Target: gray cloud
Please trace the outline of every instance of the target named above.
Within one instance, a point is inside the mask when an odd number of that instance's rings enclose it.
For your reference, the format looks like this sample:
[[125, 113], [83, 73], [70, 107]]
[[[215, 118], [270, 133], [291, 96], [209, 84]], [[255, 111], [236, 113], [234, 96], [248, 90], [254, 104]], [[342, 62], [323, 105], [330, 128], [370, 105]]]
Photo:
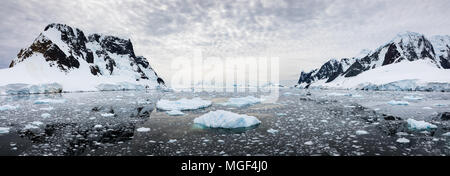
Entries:
[[104, 33], [133, 39], [137, 54], [146, 56], [160, 75], [170, 79], [171, 73], [169, 62], [172, 58], [189, 54], [195, 49], [201, 49], [205, 56], [231, 57], [236, 56], [273, 56], [281, 58], [282, 79], [295, 79], [301, 70], [308, 70], [318, 66], [323, 62], [333, 57], [347, 57], [355, 55], [361, 50], [366, 48], [373, 49], [394, 37], [396, 33], [408, 30], [430, 35], [441, 34], [450, 34], [450, 13], [447, 9], [450, 5], [450, 1], [444, 0], [341, 0], [337, 1], [329, 0], [288, 0], [284, 1], [266, 0], [243, 1], [179, 0], [156, 0], [152, 1], [142, 0], [129, 1], [123, 0], [3, 0], [0, 9], [0, 67], [6, 67], [22, 47], [28, 46], [47, 24], [57, 22], [77, 27], [88, 33]]

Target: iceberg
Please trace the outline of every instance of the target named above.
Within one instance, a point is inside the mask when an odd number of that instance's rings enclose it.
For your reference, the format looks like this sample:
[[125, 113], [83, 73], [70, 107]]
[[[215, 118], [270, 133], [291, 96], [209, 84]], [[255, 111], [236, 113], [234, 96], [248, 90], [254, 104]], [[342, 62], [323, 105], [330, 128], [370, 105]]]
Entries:
[[437, 126], [427, 122], [423, 121], [418, 121], [413, 119], [409, 119], [407, 120], [408, 126], [408, 128], [412, 130], [426, 130], [433, 129], [437, 128]]
[[183, 98], [184, 99], [176, 100], [177, 101], [164, 100], [164, 99], [157, 102], [157, 109], [165, 111], [171, 111], [176, 110], [180, 111], [187, 110], [194, 110], [208, 107], [212, 105], [212, 102], [207, 100], [203, 100], [200, 98], [187, 99]]
[[212, 111], [199, 117], [195, 119], [194, 118], [194, 123], [197, 124], [207, 127], [212, 128], [231, 128], [229, 129], [238, 128], [242, 128], [249, 127], [257, 125], [261, 123], [256, 117], [245, 115], [237, 114], [232, 112], [220, 110], [216, 111]]
[[261, 103], [264, 100], [251, 96], [246, 96], [248, 97], [234, 98], [230, 98], [227, 102], [223, 103], [222, 104], [222, 105], [227, 106], [241, 107], [248, 106], [255, 104]]

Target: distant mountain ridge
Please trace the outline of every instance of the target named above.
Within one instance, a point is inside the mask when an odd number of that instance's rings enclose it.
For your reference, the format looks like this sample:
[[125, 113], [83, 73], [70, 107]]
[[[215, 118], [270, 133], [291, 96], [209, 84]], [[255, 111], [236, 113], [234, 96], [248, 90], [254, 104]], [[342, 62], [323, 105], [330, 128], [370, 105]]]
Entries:
[[[340, 60], [333, 59], [327, 62], [317, 69], [315, 69], [310, 72], [302, 72], [298, 82], [298, 86], [306, 88], [317, 85], [325, 86], [339, 78], [341, 80], [355, 77], [367, 71], [393, 64], [404, 62], [409, 62], [421, 60], [425, 60], [433, 64], [438, 69], [450, 69], [450, 36], [434, 36], [429, 39], [422, 34], [411, 32], [404, 32], [398, 34], [393, 40], [371, 52], [365, 52], [368, 54], [358, 57], [348, 58], [344, 58]], [[410, 70], [413, 71], [420, 71], [418, 70]]]

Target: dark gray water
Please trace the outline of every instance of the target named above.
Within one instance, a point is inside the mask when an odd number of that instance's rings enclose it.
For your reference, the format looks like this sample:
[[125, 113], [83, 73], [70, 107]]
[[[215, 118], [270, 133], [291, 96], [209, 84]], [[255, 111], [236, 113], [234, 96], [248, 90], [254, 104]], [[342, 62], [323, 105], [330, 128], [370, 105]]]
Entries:
[[[450, 155], [450, 137], [441, 135], [450, 131], [449, 124], [436, 118], [440, 112], [449, 111], [450, 97], [449, 93], [333, 91], [313, 90], [309, 96], [305, 90], [291, 89], [282, 89], [277, 103], [259, 104], [241, 108], [236, 108], [219, 105], [230, 97], [259, 96], [255, 93], [229, 93], [193, 92], [164, 93], [155, 91], [143, 92], [108, 92], [74, 93], [51, 95], [7, 96], [0, 97], [0, 106], [9, 105], [17, 108], [0, 111], [0, 127], [10, 128], [8, 133], [0, 134], [0, 155], [105, 155], [109, 156], [128, 155], [230, 155], [234, 156], [259, 155], [287, 155], [291, 156], [322, 155]], [[257, 117], [263, 123], [250, 128], [229, 130], [203, 128], [193, 123], [193, 119], [213, 110], [225, 110]], [[155, 104], [161, 97], [172, 99], [200, 97], [214, 102], [212, 107], [191, 111], [186, 111], [184, 116], [169, 116], [164, 112], [155, 110]], [[409, 118], [426, 121], [438, 125], [437, 129], [417, 131], [409, 129], [405, 121]], [[410, 104], [404, 106], [387, 104], [390, 100], [406, 101]], [[396, 141], [402, 137], [408, 139], [410, 143], [400, 143]], [[151, 129], [147, 132], [137, 132], [142, 127]], [[360, 129], [369, 134], [356, 134]], [[41, 102], [35, 100], [51, 100]]]

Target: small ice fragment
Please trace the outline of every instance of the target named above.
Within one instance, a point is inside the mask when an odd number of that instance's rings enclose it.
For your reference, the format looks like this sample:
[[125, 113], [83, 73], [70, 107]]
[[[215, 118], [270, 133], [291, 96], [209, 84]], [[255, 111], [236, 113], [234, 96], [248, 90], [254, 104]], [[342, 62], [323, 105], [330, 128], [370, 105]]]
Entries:
[[100, 125], [95, 125], [94, 128], [102, 128], [104, 126]]
[[33, 103], [36, 104], [53, 104], [60, 103], [64, 103], [67, 101], [64, 99], [39, 99], [41, 100], [37, 100]]
[[398, 105], [405, 106], [409, 105], [409, 103], [405, 101], [397, 101], [393, 100], [389, 102], [388, 103], [388, 104], [393, 105]]
[[275, 115], [280, 116], [287, 116], [287, 114], [285, 113], [278, 113]]
[[407, 139], [402, 137], [402, 138], [397, 139], [397, 141], [395, 142], [402, 143], [408, 143], [411, 141]]
[[428, 107], [424, 107], [421, 109], [432, 110], [434, 108]]
[[48, 113], [44, 113], [42, 114], [41, 115], [42, 118], [48, 118], [52, 116]]
[[51, 111], [55, 108], [51, 107], [46, 107], [48, 108], [40, 108], [40, 110], [45, 111]]
[[43, 125], [43, 122], [37, 121], [35, 121], [31, 123], [32, 125], [39, 126]]
[[18, 108], [18, 106], [6, 105], [2, 105], [4, 106], [0, 106], [0, 111], [14, 110]]
[[396, 135], [399, 136], [406, 136], [410, 134], [403, 132], [402, 132], [397, 132]]
[[171, 139], [167, 142], [170, 143], [174, 143], [178, 141], [175, 139]]
[[445, 132], [447, 133], [442, 134], [442, 136], [450, 136], [450, 132]]
[[266, 131], [269, 133], [274, 134], [279, 132], [279, 131], [274, 129], [270, 129]]
[[150, 128], [146, 128], [143, 127], [139, 128], [136, 130], [139, 132], [149, 132], [150, 130]]
[[412, 96], [405, 96], [404, 99], [411, 100], [422, 100], [423, 98], [424, 97]]
[[418, 121], [413, 119], [409, 119], [407, 120], [408, 126], [408, 128], [414, 130], [426, 130], [433, 129], [437, 128], [437, 126], [427, 122], [423, 121]]
[[356, 133], [356, 135], [365, 135], [369, 134], [367, 131], [363, 130], [357, 130]]
[[0, 127], [0, 134], [5, 134], [9, 133], [10, 128], [4, 127]]
[[170, 116], [182, 116], [186, 113], [184, 113], [179, 110], [172, 110], [170, 111], [166, 111], [166, 115], [167, 114]]
[[115, 116], [115, 114], [109, 113], [104, 113], [100, 115], [103, 117], [111, 117]]
[[314, 144], [312, 141], [308, 141], [303, 144], [310, 146]]

